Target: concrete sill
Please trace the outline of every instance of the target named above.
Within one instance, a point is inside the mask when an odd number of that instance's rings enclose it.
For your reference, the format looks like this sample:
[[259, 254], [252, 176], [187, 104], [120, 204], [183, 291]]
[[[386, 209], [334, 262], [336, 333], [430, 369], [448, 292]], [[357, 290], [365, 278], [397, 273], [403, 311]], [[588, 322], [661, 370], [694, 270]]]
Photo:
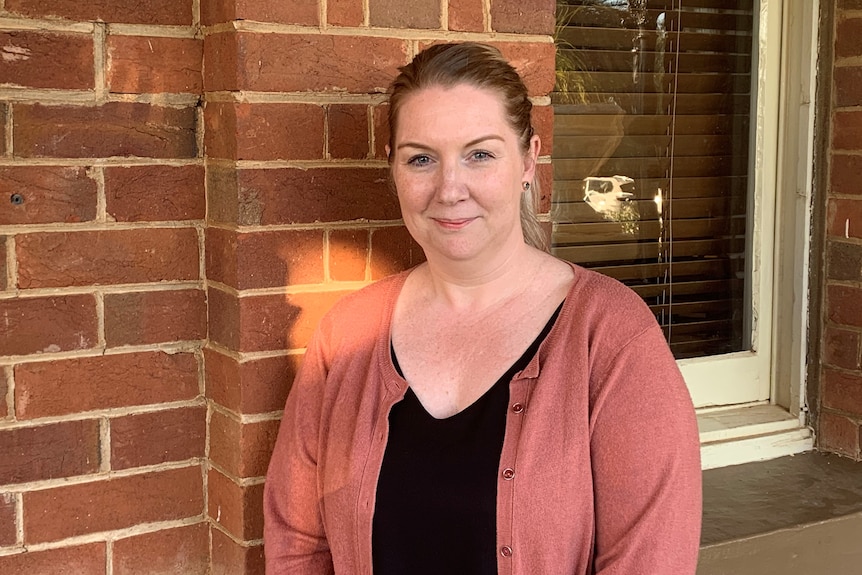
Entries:
[[810, 429], [802, 425], [799, 418], [791, 415], [781, 407], [767, 404], [750, 405], [698, 410], [697, 416], [701, 443], [702, 469], [708, 469], [759, 461], [801, 453], [813, 450], [813, 437]]
[[862, 575], [862, 463], [832, 455], [811, 452], [760, 462], [704, 471], [704, 507], [702, 541], [698, 575]]

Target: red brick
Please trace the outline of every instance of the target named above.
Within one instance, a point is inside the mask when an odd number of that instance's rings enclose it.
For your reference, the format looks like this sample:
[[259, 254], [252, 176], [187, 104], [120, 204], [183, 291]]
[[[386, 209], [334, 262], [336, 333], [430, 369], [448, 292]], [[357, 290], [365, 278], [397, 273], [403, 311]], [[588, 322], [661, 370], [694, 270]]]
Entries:
[[310, 104], [226, 103], [207, 103], [205, 144], [208, 157], [242, 160], [277, 160], [322, 159], [324, 152], [324, 111], [322, 107]]
[[376, 280], [401, 271], [408, 269], [425, 261], [424, 253], [419, 245], [414, 241], [405, 227], [384, 228], [374, 230], [371, 237], [371, 269], [372, 279]]
[[[238, 32], [232, 30], [230, 31], [207, 34], [204, 38], [203, 45], [203, 83], [204, 91], [237, 91], [239, 83], [239, 67]], [[222, 15], [213, 13], [210, 18], [221, 19]], [[226, 1], [229, 5], [234, 5], [234, 0], [216, 0], [220, 2]], [[232, 18], [224, 21], [232, 21]]]
[[409, 28], [432, 29], [440, 29], [440, 0], [407, 0], [369, 0], [369, 17], [371, 26], [402, 29]]
[[194, 355], [189, 353], [172, 354], [155, 351], [117, 355], [110, 355], [36, 363], [26, 363], [15, 366], [15, 404], [17, 418], [28, 419], [97, 410], [195, 399], [199, 394], [198, 363]]
[[116, 540], [113, 545], [113, 575], [138, 575], [144, 573], [181, 573], [185, 575], [204, 575], [208, 574], [209, 556], [209, 542], [208, 527], [206, 523], [196, 524]]
[[835, 194], [853, 194], [857, 195], [862, 194], [862, 155], [843, 155], [833, 154], [830, 178], [830, 182], [831, 186], [830, 193]]
[[157, 282], [162, 281], [195, 280], [200, 276], [197, 231], [192, 228], [156, 228], [148, 229], [23, 234], [17, 237], [18, 275], [19, 287], [34, 288]]
[[555, 25], [555, 0], [495, 0], [491, 4], [491, 28], [497, 32], [507, 32], [541, 34], [551, 35], [554, 31]]
[[5, 419], [12, 417], [10, 406], [8, 404], [8, 390], [9, 390], [6, 373], [4, 369], [0, 369], [0, 423]]
[[859, 353], [860, 335], [858, 332], [850, 331], [826, 326], [824, 335], [823, 362], [829, 365], [847, 369], [860, 369]]
[[283, 0], [276, 2], [269, 0], [202, 0], [201, 5], [201, 12], [202, 22], [206, 25], [210, 25], [238, 20], [314, 26], [318, 25], [318, 7], [316, 1], [300, 0]]
[[484, 30], [484, 19], [483, 4], [482, 0], [448, 0], [448, 29], [454, 31], [465, 31], [480, 32]]
[[265, 475], [278, 432], [279, 420], [264, 421], [251, 423], [242, 423], [215, 410], [210, 418], [210, 447], [209, 456], [211, 461], [220, 466], [222, 470], [238, 478], [259, 477]]
[[834, 94], [834, 105], [837, 107], [842, 107], [862, 105], [862, 94], [860, 94], [859, 86], [862, 85], [862, 67], [846, 66], [833, 68]]
[[830, 239], [827, 243], [826, 257], [827, 261], [827, 279], [855, 281], [862, 280], [862, 245], [847, 243]]
[[319, 168], [306, 170], [291, 168], [278, 169], [253, 169], [241, 171], [238, 175], [238, 183], [234, 198], [226, 196], [211, 199], [210, 205], [224, 201], [232, 201], [238, 225], [267, 225], [368, 220], [395, 220], [401, 217], [397, 199], [389, 183], [388, 169], [372, 168]]
[[373, 155], [375, 159], [379, 159], [388, 160], [385, 150], [385, 146], [390, 144], [390, 132], [388, 119], [389, 105], [385, 103], [374, 107], [373, 112], [374, 148]]
[[107, 81], [110, 92], [138, 94], [155, 93], [188, 93], [199, 94], [202, 90], [202, 77], [203, 43], [201, 39], [110, 35], [107, 42], [108, 57]]
[[824, 410], [820, 413], [818, 438], [820, 449], [836, 452], [851, 457], [858, 458], [860, 449], [859, 439], [860, 427], [859, 423], [845, 416]]
[[107, 212], [114, 220], [124, 222], [202, 220], [206, 217], [205, 172], [203, 166], [190, 166], [153, 166], [109, 167], [105, 169], [105, 187]]
[[350, 292], [345, 291], [280, 295], [251, 296], [239, 298], [216, 289], [210, 289], [208, 298], [210, 311], [210, 339], [232, 350], [244, 352], [295, 349], [305, 347], [321, 318], [338, 299]]
[[319, 230], [240, 233], [216, 228], [209, 228], [206, 237], [207, 278], [240, 289], [262, 288], [314, 283], [323, 282], [323, 232]]
[[206, 439], [206, 423], [207, 411], [205, 406], [197, 406], [126, 416], [112, 419], [110, 426], [111, 448], [111, 469], [116, 470], [203, 457]]
[[855, 373], [840, 372], [826, 367], [822, 374], [821, 390], [823, 406], [862, 417], [862, 375]]
[[23, 493], [25, 544], [40, 543], [93, 533], [130, 527], [144, 523], [182, 519], [199, 515], [203, 508], [203, 488], [200, 465], [187, 468], [149, 473], [126, 477], [114, 477], [106, 480]]
[[46, 297], [9, 299], [0, 300], [0, 314], [4, 319], [4, 329], [0, 331], [0, 355], [22, 355], [47, 352], [59, 352], [93, 348], [98, 345], [98, 323], [95, 300], [92, 295], [71, 295]]
[[[0, 166], [0, 197], [7, 203], [0, 212], [0, 225], [17, 224], [67, 223], [92, 221], [96, 218], [97, 202], [96, 182], [88, 175], [86, 168], [76, 167], [32, 166]], [[9, 199], [12, 194], [18, 194], [23, 198], [23, 202], [17, 205], [10, 204]]]
[[30, 88], [71, 89], [83, 90], [94, 89], [94, 52], [92, 35], [82, 34], [66, 34], [41, 31], [19, 31], [0, 32], [0, 44], [3, 56], [0, 60], [0, 74], [4, 85], [15, 85]]
[[833, 113], [833, 135], [832, 144], [834, 149], [847, 150], [858, 150], [862, 149], [862, 111], [847, 111]]
[[104, 0], [89, 0], [85, 3], [78, 0], [52, 0], [48, 2], [41, 0], [6, 0], [5, 8], [9, 13], [32, 17], [59, 17], [77, 21], [101, 21], [115, 23], [178, 25], [192, 25], [192, 0], [136, 0], [132, 1]]
[[862, 327], [862, 290], [857, 288], [838, 285], [827, 285], [827, 313], [829, 321], [837, 324], [858, 327]]
[[214, 527], [212, 533], [212, 575], [265, 575], [265, 560], [263, 546], [259, 544], [241, 545]]
[[243, 362], [208, 348], [204, 350], [206, 374], [206, 388], [207, 398], [235, 412], [249, 414], [272, 412], [282, 410], [288, 393], [302, 359], [303, 355], [291, 355], [271, 357]]
[[828, 199], [827, 208], [827, 235], [842, 238], [862, 238], [862, 200], [852, 199], [834, 199]]
[[365, 279], [366, 265], [369, 249], [369, 234], [367, 230], [358, 230], [346, 229], [344, 230], [332, 230], [329, 235], [329, 267], [331, 279], [335, 281], [361, 281]]
[[327, 19], [329, 24], [333, 26], [361, 26], [364, 21], [364, 17], [362, 4], [353, 0], [328, 0], [327, 5]]
[[[408, 41], [399, 39], [360, 36], [247, 33], [237, 33], [237, 52], [242, 55], [238, 63], [236, 85], [232, 85], [233, 77], [232, 60], [223, 66], [217, 64], [213, 68], [206, 64], [204, 72], [207, 90], [228, 90], [233, 89], [270, 92], [304, 92], [311, 91], [365, 93], [384, 92], [397, 74], [397, 68], [407, 63]], [[218, 49], [230, 51], [230, 43], [215, 40], [205, 45], [205, 62], [215, 61]], [[287, 133], [294, 135], [299, 131], [295, 129]]]
[[[6, 492], [0, 495], [0, 547], [14, 545], [17, 540], [17, 522], [16, 498], [14, 494]], [[3, 563], [3, 558], [0, 558], [0, 567]]]
[[216, 470], [210, 469], [208, 476], [208, 515], [214, 522], [237, 538], [242, 540], [259, 539], [263, 537], [263, 484], [252, 485], [241, 487]]
[[836, 28], [835, 55], [837, 58], [857, 56], [862, 55], [862, 18], [847, 18], [839, 21]]
[[338, 159], [362, 159], [367, 157], [369, 152], [368, 107], [363, 105], [331, 105], [328, 109], [329, 147], [330, 157]]
[[127, 345], [140, 345], [180, 341], [201, 340], [206, 338], [206, 308], [205, 293], [200, 289], [139, 292], [105, 295], [105, 336], [108, 347]]
[[140, 103], [122, 102], [111, 102], [98, 106], [71, 106], [65, 105], [47, 106], [39, 104], [16, 105], [14, 111], [14, 141], [16, 155], [23, 157], [53, 157], [70, 158], [113, 157], [192, 158], [197, 155], [194, 107], [170, 108]]
[[100, 466], [100, 433], [98, 420], [83, 420], [53, 424], [27, 428], [20, 428], [0, 431], [0, 485], [69, 477], [97, 472]]
[[7, 574], [60, 575], [104, 575], [106, 564], [106, 543], [99, 542], [73, 547], [63, 547], [55, 549], [28, 552], [0, 557], [0, 571]]

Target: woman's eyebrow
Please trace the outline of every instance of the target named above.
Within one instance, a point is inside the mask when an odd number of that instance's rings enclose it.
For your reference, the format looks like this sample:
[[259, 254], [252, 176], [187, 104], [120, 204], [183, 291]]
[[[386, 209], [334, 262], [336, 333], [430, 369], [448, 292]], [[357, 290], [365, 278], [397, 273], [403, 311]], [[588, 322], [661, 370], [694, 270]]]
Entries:
[[[495, 140], [504, 141], [504, 137], [494, 134], [490, 134], [477, 138], [466, 143], [463, 147], [468, 148], [489, 140]], [[431, 150], [432, 147], [424, 144], [407, 141], [409, 142], [404, 142], [396, 146], [396, 149], [408, 148], [412, 148], [426, 150]]]

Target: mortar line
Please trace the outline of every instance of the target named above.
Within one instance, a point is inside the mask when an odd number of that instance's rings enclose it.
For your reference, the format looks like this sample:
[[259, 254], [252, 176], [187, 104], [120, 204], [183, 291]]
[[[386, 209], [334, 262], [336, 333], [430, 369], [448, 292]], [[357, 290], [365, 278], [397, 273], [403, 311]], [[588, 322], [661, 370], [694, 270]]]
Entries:
[[24, 516], [23, 493], [19, 491], [20, 492], [15, 493], [16, 501], [16, 544], [24, 546], [24, 522], [23, 518]]
[[322, 248], [323, 254], [324, 278], [324, 283], [328, 283], [332, 282], [330, 266], [330, 250], [331, 240], [330, 235], [333, 230], [327, 228], [324, 232], [323, 244]]
[[328, 5], [327, 0], [319, 0], [318, 5], [318, 9], [319, 27], [321, 31], [325, 31], [329, 29], [328, 18]]
[[107, 23], [96, 23], [94, 29], [94, 68], [95, 72], [94, 85], [94, 93], [96, 102], [102, 104], [106, 102], [108, 93], [106, 71], [106, 67], [108, 63], [107, 44], [106, 38], [107, 34]]
[[6, 289], [16, 295], [18, 287], [17, 278], [18, 274], [16, 252], [16, 236], [14, 234], [8, 235], [5, 242], [6, 248], [6, 254], [4, 254], [6, 265]]
[[205, 403], [197, 396], [195, 399], [151, 404], [145, 404], [136, 406], [95, 410], [62, 415], [37, 417], [33, 419], [0, 422], [0, 429], [6, 430], [23, 429], [63, 423], [96, 420], [103, 417], [116, 418], [136, 415], [140, 415], [173, 410], [200, 407]]
[[320, 106], [324, 109], [323, 144], [323, 157], [325, 161], [331, 161], [330, 150], [330, 121], [331, 105], [327, 103]]
[[13, 119], [13, 106], [11, 102], [6, 102], [5, 127], [5, 155], [10, 158], [13, 157], [14, 147], [13, 128], [14, 130]]
[[192, 29], [195, 34], [200, 30], [201, 24], [201, 7], [200, 0], [192, 0]]
[[15, 385], [14, 378], [14, 368], [11, 364], [7, 366], [3, 366], [3, 373], [7, 384], [6, 397], [4, 398], [6, 405], [6, 417], [14, 421], [15, 417], [14, 392]]
[[97, 320], [97, 338], [98, 342], [97, 347], [104, 349], [107, 349], [106, 327], [105, 314], [105, 294], [100, 290], [98, 290], [93, 293], [95, 299]]
[[105, 568], [106, 575], [113, 575], [113, 539], [108, 538], [105, 543], [106, 543], [106, 570]]
[[491, 19], [491, 0], [482, 0], [483, 16], [483, 32], [487, 33], [491, 32], [491, 28], [492, 24]]
[[370, 0], [362, 0], [363, 20], [362, 26], [366, 28], [370, 28]]
[[96, 184], [97, 198], [96, 221], [102, 223], [108, 222], [107, 209], [106, 187], [104, 170], [104, 166], [94, 166], [86, 171], [91, 172], [92, 177]]
[[372, 242], [373, 234], [373, 229], [367, 229], [366, 234], [366, 262], [364, 279], [368, 282], [372, 282], [372, 252], [373, 246]]
[[440, 0], [440, 28], [445, 31], [449, 31], [449, 0]]
[[111, 429], [110, 418], [106, 417], [102, 417], [100, 420], [100, 455], [101, 459], [100, 464], [100, 471], [106, 473], [111, 472]]

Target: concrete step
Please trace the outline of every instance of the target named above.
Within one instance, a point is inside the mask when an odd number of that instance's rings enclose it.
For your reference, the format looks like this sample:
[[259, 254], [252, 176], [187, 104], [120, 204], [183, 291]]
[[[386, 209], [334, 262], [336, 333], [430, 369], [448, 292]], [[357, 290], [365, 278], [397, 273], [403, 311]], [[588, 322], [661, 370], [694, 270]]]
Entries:
[[862, 463], [832, 455], [811, 452], [771, 460], [704, 471], [704, 510], [702, 544], [697, 575], [862, 575]]

